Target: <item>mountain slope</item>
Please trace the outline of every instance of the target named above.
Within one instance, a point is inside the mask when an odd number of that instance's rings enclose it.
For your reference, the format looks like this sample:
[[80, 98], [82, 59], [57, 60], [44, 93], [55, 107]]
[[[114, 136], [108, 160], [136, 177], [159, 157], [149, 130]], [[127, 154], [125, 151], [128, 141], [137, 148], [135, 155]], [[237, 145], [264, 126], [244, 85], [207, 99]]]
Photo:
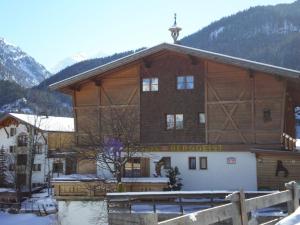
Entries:
[[35, 61], [32, 57], [23, 52], [20, 48], [8, 43], [2, 38], [0, 38], [0, 80], [6, 80], [13, 81], [20, 85], [24, 87], [31, 87], [38, 84], [45, 79], [50, 77], [51, 74], [40, 64]]
[[262, 6], [254, 7], [231, 16], [222, 19], [213, 23], [201, 30], [182, 39], [180, 43], [187, 46], [198, 48], [230, 55], [285, 67], [300, 70], [300, 48], [300, 0], [290, 4], [281, 4], [274, 6]]

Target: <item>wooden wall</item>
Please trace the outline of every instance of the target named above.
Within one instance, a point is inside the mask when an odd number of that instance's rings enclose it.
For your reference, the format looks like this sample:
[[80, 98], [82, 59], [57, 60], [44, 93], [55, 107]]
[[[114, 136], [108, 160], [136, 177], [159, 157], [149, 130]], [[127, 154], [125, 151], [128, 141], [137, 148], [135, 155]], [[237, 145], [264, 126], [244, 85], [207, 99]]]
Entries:
[[[121, 118], [136, 121], [139, 125], [139, 87], [138, 66], [132, 66], [118, 71], [107, 74], [97, 79], [92, 80], [81, 85], [78, 91], [74, 91], [75, 118], [78, 138], [78, 144], [90, 144], [92, 136], [106, 135], [110, 135], [114, 127], [117, 120]], [[137, 126], [135, 130], [136, 134], [139, 134], [139, 126]]]
[[[285, 98], [285, 82], [277, 77], [253, 71], [249, 71], [236, 67], [208, 61], [206, 64], [207, 77], [206, 78], [206, 100], [207, 130], [207, 142], [214, 144], [220, 143], [225, 144], [277, 144], [281, 142], [281, 135], [283, 131], [284, 106]], [[264, 111], [268, 109], [271, 113], [271, 118], [268, 122], [264, 120]]]
[[74, 133], [70, 132], [48, 132], [48, 149], [49, 151], [54, 150], [67, 150], [71, 148], [71, 147], [75, 145], [74, 140]]
[[[205, 133], [204, 124], [199, 124], [199, 113], [204, 112], [204, 66], [202, 60], [192, 58], [186, 55], [181, 55], [168, 52], [159, 56], [147, 59], [150, 65], [141, 64], [141, 79], [146, 78], [151, 78], [155, 77], [159, 79], [159, 88], [158, 92], [141, 92], [141, 143], [205, 143]], [[184, 120], [183, 129], [177, 130], [166, 130], [166, 114], [183, 114]], [[189, 75], [194, 76], [194, 89], [188, 90], [177, 90], [177, 76], [187, 76]]]
[[[285, 189], [284, 184], [293, 180], [298, 181], [300, 180], [300, 156], [295, 157], [297, 156], [268, 155], [257, 155], [257, 180], [259, 189], [281, 189], [279, 190]], [[276, 176], [276, 171], [278, 160], [281, 160], [283, 165], [288, 171], [288, 175], [286, 178], [283, 171], [279, 172], [278, 176]]]

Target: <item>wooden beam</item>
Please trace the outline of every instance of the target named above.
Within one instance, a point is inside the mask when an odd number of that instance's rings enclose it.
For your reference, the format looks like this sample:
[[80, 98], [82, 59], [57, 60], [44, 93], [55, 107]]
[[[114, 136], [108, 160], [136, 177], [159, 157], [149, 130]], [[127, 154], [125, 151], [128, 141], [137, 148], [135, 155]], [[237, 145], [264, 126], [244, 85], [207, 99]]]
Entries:
[[256, 110], [255, 105], [256, 107], [255, 100], [256, 96], [255, 95], [256, 88], [255, 81], [255, 76], [253, 71], [251, 70], [249, 70], [249, 74], [251, 83], [251, 125], [253, 132], [253, 142], [256, 143], [256, 135], [255, 131], [256, 127]]
[[192, 65], [197, 65], [199, 63], [197, 57], [193, 56], [188, 54], [188, 56], [190, 60]]
[[145, 68], [151, 68], [152, 64], [152, 61], [146, 58], [143, 58], [142, 61], [144, 65]]
[[[286, 103], [286, 97], [287, 87], [287, 83], [285, 80], [284, 85], [284, 87], [282, 99], [281, 116], [281, 134], [282, 134], [286, 131], [284, 131], [285, 122], [285, 118], [286, 106], [285, 107]], [[282, 138], [284, 137], [281, 135], [281, 139]], [[282, 140], [281, 141], [282, 143]]]
[[208, 66], [207, 61], [205, 61], [204, 64], [204, 79], [205, 95], [205, 118], [206, 116], [205, 121], [205, 143], [208, 144], [209, 142], [208, 129], [209, 123], [208, 125], [209, 120], [208, 105], [208, 85], [207, 87], [208, 72], [207, 74]]
[[6, 128], [7, 127], [3, 127], [4, 130], [7, 136], [7, 138], [9, 138], [9, 134]]

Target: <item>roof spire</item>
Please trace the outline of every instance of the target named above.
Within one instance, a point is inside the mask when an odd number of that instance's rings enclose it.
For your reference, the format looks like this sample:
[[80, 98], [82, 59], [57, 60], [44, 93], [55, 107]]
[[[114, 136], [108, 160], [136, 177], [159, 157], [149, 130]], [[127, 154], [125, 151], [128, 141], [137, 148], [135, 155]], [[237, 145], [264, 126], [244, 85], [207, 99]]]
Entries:
[[171, 33], [172, 39], [173, 37], [174, 44], [177, 44], [178, 43], [177, 38], [178, 40], [179, 32], [183, 29], [177, 26], [177, 16], [175, 12], [174, 17], [174, 22], [173, 26], [169, 28], [169, 30]]

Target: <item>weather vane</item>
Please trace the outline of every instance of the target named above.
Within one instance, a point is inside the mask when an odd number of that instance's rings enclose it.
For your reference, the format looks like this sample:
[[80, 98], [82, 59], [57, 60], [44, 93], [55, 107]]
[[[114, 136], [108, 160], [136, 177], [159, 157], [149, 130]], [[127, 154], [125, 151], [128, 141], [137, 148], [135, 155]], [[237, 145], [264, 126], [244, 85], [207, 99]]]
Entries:
[[177, 38], [178, 40], [179, 32], [183, 29], [177, 26], [177, 16], [175, 12], [174, 17], [174, 22], [173, 26], [169, 28], [169, 30], [171, 33], [172, 39], [173, 37], [174, 44], [178, 44]]

